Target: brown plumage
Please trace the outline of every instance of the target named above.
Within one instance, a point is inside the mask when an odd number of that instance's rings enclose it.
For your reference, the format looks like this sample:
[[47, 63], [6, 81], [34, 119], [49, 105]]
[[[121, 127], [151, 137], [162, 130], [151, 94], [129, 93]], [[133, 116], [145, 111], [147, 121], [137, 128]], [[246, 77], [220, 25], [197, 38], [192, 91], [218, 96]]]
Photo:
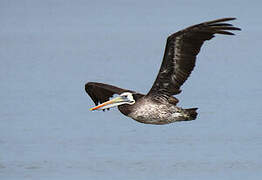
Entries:
[[[212, 21], [205, 22], [200, 24], [194, 25], [170, 35], [167, 39], [164, 56], [158, 75], [152, 87], [146, 96], [131, 90], [123, 89], [114, 86], [101, 83], [90, 82], [85, 85], [85, 89], [96, 105], [106, 102], [115, 94], [122, 96], [123, 93], [127, 92], [132, 95], [130, 102], [125, 103], [118, 106], [120, 111], [124, 114], [140, 122], [154, 124], [164, 124], [177, 121], [190, 120], [195, 119], [197, 115], [196, 108], [184, 109], [175, 106], [179, 100], [172, 96], [181, 93], [181, 87], [188, 78], [193, 70], [195, 65], [196, 57], [205, 41], [213, 38], [215, 34], [234, 35], [231, 31], [241, 29], [224, 22], [233, 20], [236, 18], [223, 18]], [[132, 104], [134, 99], [135, 103]]]
[[223, 23], [222, 22], [233, 20], [236, 18], [224, 18], [220, 19], [206, 22], [189, 27], [183, 30], [177, 32], [169, 36], [167, 40], [163, 61], [161, 66], [157, 77], [149, 93], [160, 94], [169, 95], [167, 96], [178, 94], [181, 92], [180, 88], [187, 79], [191, 73], [195, 65], [196, 57], [199, 52], [202, 45], [204, 41], [212, 39], [215, 34], [235, 35], [227, 30], [240, 30], [239, 28], [233, 27], [231, 24]]

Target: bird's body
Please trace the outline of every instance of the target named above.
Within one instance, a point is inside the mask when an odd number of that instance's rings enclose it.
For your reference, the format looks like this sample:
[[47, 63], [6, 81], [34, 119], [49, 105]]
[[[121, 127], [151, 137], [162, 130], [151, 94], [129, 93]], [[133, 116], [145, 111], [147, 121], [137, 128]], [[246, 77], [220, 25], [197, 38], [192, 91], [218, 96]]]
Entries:
[[[85, 89], [97, 106], [90, 110], [102, 110], [117, 106], [121, 113], [139, 122], [149, 124], [166, 124], [178, 121], [187, 121], [196, 119], [197, 115], [196, 108], [184, 109], [175, 105], [179, 102], [173, 95], [179, 94], [181, 92], [180, 88], [190, 75], [195, 65], [196, 57], [204, 41], [212, 39], [215, 34], [234, 35], [230, 30], [241, 30], [229, 24], [223, 22], [233, 20], [236, 18], [223, 18], [198, 24], [177, 32], [168, 37], [163, 60], [157, 77], [151, 89], [146, 95], [138, 93], [137, 92], [102, 83], [90, 82], [85, 85]], [[114, 94], [118, 94], [119, 96], [111, 100], [109, 100]]]
[[136, 103], [132, 105], [121, 105], [117, 107], [120, 111], [120, 112], [129, 117], [139, 122], [147, 124], [166, 124], [171, 123], [177, 121], [193, 120], [195, 119], [197, 115], [196, 110], [198, 108], [187, 109], [183, 109], [169, 102], [168, 100], [164, 99], [160, 100], [160, 99], [157, 100], [149, 96], [144, 96], [136, 101]]

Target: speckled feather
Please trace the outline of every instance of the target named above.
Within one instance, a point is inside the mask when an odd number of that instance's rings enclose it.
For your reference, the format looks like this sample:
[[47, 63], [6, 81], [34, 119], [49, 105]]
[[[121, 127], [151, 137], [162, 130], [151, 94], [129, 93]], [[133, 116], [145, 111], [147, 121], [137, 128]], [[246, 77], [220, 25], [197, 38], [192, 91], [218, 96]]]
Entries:
[[[193, 120], [195, 119], [197, 114], [196, 113], [195, 117], [191, 117], [189, 113], [185, 110], [181, 108], [169, 103], [168, 101], [164, 101], [160, 102], [147, 96], [141, 97], [143, 98], [138, 99], [134, 105], [124, 105], [118, 106], [119, 110], [124, 114], [139, 122], [147, 124], [166, 124], [178, 121]], [[197, 108], [193, 109], [197, 111]]]

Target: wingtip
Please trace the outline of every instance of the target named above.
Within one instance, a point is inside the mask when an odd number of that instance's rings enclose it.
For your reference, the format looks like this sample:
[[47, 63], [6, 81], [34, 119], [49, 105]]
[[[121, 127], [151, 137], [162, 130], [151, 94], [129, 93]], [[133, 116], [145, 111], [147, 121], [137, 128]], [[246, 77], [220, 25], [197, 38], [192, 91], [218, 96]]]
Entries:
[[229, 21], [238, 19], [235, 17], [227, 17], [225, 18], [221, 18], [222, 21], [224, 19], [224, 21]]
[[227, 17], [225, 18], [221, 18], [210, 21], [204, 22], [207, 24], [214, 24], [223, 22], [228, 21], [236, 20], [238, 18], [232, 17]]
[[230, 20], [236, 20], [238, 18], [234, 17], [229, 17]]

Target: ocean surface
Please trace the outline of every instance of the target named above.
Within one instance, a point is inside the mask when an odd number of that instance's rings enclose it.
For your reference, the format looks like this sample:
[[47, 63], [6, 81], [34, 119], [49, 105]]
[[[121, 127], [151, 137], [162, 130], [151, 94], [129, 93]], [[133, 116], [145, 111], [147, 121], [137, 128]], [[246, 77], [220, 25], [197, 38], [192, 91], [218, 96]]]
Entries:
[[[207, 1], [170, 1], [134, 1], [106, 0], [96, 1], [44, 0], [0, 0], [0, 7], [0, 180], [7, 180], [121, 180], [174, 180], [220, 180], [245, 179], [262, 180], [262, 113], [261, 109], [262, 95], [262, 59], [261, 46], [262, 38], [261, 1]], [[198, 57], [196, 67], [188, 80], [183, 86], [179, 105], [185, 108], [198, 107], [199, 116], [195, 121], [175, 123], [161, 126], [142, 124], [122, 115], [116, 108], [106, 112], [89, 112], [94, 103], [84, 91], [84, 84], [89, 81], [102, 82], [145, 93], [151, 88], [160, 67], [167, 35], [197, 23], [223, 17], [238, 17], [232, 23], [237, 27], [243, 28], [241, 32], [236, 32], [236, 36], [224, 36], [220, 35], [204, 44]]]

